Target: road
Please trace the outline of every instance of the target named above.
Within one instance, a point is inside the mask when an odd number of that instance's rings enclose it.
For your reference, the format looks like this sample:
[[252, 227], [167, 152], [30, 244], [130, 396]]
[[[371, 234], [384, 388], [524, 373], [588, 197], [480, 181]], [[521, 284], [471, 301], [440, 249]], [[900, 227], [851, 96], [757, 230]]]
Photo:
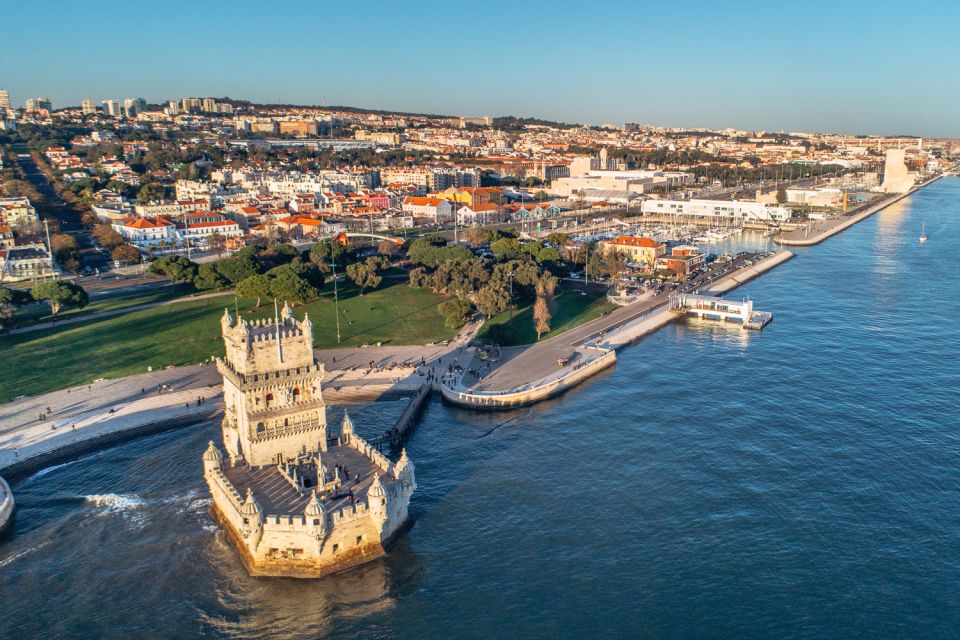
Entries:
[[89, 229], [83, 226], [80, 213], [68, 204], [59, 194], [47, 178], [41, 171], [32, 157], [27, 154], [19, 154], [16, 159], [26, 178], [40, 193], [46, 201], [48, 214], [59, 223], [60, 232], [69, 234], [75, 237], [79, 246], [82, 266], [107, 272], [114, 265], [108, 253], [95, 242]]

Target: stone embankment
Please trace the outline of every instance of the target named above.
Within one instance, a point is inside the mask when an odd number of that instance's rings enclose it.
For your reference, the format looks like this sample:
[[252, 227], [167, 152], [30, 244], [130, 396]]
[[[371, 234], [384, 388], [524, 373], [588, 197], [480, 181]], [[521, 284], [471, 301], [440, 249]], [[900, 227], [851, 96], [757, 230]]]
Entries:
[[884, 200], [868, 207], [862, 212], [843, 218], [824, 222], [825, 227], [821, 230], [815, 227], [816, 234], [810, 237], [807, 230], [793, 232], [777, 238], [776, 243], [787, 246], [810, 246], [815, 245], [837, 234], [870, 216], [911, 195], [917, 191], [940, 179], [942, 175], [935, 177], [928, 181], [917, 186], [905, 193]]
[[572, 363], [558, 370], [558, 372], [528, 385], [506, 391], [494, 391], [484, 392], [465, 389], [460, 385], [450, 386], [443, 384], [437, 385], [444, 398], [454, 403], [471, 407], [487, 409], [500, 409], [524, 406], [548, 399], [570, 388], [615, 363], [616, 357], [614, 350], [592, 348], [594, 352], [594, 357]]
[[[481, 409], [499, 409], [512, 408], [531, 404], [553, 397], [573, 387], [602, 370], [615, 364], [617, 351], [631, 344], [682, 316], [670, 311], [665, 303], [642, 315], [582, 344], [582, 357], [561, 368], [555, 373], [527, 385], [508, 390], [484, 392], [466, 388], [459, 384], [437, 386], [444, 398], [456, 404]], [[788, 251], [780, 251], [729, 276], [704, 292], [711, 293], [731, 290], [792, 258], [794, 254]]]
[[36, 420], [0, 434], [0, 471], [8, 478], [29, 474], [46, 466], [140, 436], [197, 423], [214, 417], [222, 412], [222, 391], [218, 388], [195, 388], [148, 396], [56, 420]]

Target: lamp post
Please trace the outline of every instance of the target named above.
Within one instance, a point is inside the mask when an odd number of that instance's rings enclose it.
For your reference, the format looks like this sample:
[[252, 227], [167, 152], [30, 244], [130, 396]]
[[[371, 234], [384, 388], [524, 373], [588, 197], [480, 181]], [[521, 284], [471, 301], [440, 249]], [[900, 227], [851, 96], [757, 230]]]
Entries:
[[510, 280], [509, 305], [510, 309], [510, 321], [512, 324], [513, 316], [513, 281], [515, 273], [512, 271], [508, 273]]
[[340, 333], [339, 313], [338, 306], [338, 294], [336, 266], [335, 260], [331, 262], [333, 277], [335, 300], [336, 331], [337, 333], [337, 343], [339, 344], [341, 340]]

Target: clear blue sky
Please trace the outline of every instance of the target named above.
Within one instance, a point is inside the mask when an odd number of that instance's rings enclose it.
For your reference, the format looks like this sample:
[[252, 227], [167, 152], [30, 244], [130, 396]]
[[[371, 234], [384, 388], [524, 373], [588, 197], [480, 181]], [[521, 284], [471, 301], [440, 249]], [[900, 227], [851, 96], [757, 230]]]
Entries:
[[11, 0], [2, 9], [4, 27], [0, 45], [0, 84], [17, 104], [34, 95], [49, 95], [58, 107], [83, 100], [141, 96], [152, 102], [183, 96], [230, 96], [262, 102], [320, 103], [458, 115], [524, 115], [574, 122], [605, 123], [639, 122], [663, 125], [960, 136], [960, 37], [960, 1], [796, 1], [664, 0], [657, 2], [524, 2], [340, 2], [234, 1], [94, 2]]

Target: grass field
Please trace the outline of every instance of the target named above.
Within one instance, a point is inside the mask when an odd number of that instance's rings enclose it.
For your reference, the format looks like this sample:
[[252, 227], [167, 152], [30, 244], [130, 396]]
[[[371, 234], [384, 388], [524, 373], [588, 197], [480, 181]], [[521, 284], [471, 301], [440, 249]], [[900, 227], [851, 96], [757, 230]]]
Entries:
[[[22, 395], [34, 395], [89, 382], [97, 378], [113, 378], [145, 372], [150, 365], [155, 369], [171, 364], [178, 365], [194, 364], [221, 353], [220, 320], [224, 307], [237, 308], [246, 317], [267, 317], [273, 314], [272, 302], [257, 310], [253, 309], [254, 302], [226, 295], [162, 306], [124, 315], [0, 338], [0, 356], [6, 375], [0, 377], [0, 402]], [[410, 288], [406, 282], [387, 282], [383, 287], [360, 296], [356, 287], [340, 282], [341, 346], [349, 346], [380, 341], [386, 344], [420, 344], [450, 338], [456, 333], [446, 327], [435, 307], [443, 300], [428, 290]], [[320, 299], [294, 309], [298, 318], [307, 310], [314, 325], [316, 348], [337, 347], [332, 286], [328, 285]]]
[[189, 293], [182, 287], [163, 287], [156, 289], [91, 298], [90, 303], [84, 308], [68, 308], [63, 310], [55, 317], [50, 314], [49, 306], [44, 303], [35, 303], [18, 308], [13, 317], [14, 326], [23, 327], [51, 321], [55, 318], [59, 320], [84, 316], [105, 311], [111, 311], [146, 304], [165, 301], [185, 296]]
[[[594, 319], [618, 307], [606, 299], [606, 290], [602, 288], [586, 288], [565, 283], [555, 298], [555, 307], [551, 321], [551, 331], [543, 335], [541, 339], [546, 339]], [[533, 322], [533, 299], [521, 303], [514, 312], [512, 324], [509, 311], [499, 314], [486, 322], [478, 337], [481, 340], [489, 340], [489, 333], [493, 326], [504, 324], [511, 327], [515, 336], [515, 341], [501, 346], [523, 345], [536, 342], [537, 338]]]

